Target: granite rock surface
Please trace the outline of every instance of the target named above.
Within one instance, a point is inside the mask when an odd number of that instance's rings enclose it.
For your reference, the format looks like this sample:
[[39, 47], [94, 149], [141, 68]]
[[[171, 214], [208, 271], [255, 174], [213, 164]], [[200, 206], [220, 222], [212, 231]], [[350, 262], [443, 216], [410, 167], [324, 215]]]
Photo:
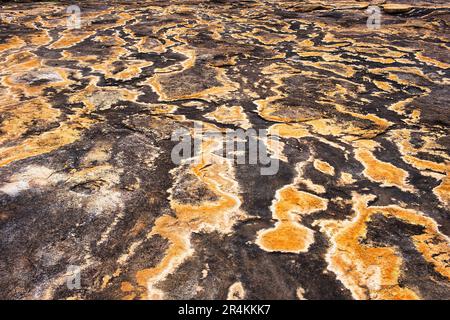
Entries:
[[[66, 9], [70, 3], [50, 2], [28, 3], [2, 2], [0, 14], [0, 299], [450, 299], [450, 236], [449, 40], [450, 6], [447, 1], [249, 1], [154, 0], [146, 1], [80, 1], [80, 29]], [[224, 155], [221, 134], [234, 130], [267, 129], [268, 136], [258, 140], [279, 168], [274, 175], [261, 175], [264, 163], [240, 163]], [[171, 155], [178, 142], [170, 138], [178, 129], [184, 129], [199, 143], [193, 160], [176, 164]], [[81, 285], [74, 288], [67, 285], [74, 275], [67, 270], [77, 270]], [[380, 25], [376, 26], [377, 11], [366, 12], [370, 5], [379, 8]], [[195, 125], [214, 135], [200, 138]]]

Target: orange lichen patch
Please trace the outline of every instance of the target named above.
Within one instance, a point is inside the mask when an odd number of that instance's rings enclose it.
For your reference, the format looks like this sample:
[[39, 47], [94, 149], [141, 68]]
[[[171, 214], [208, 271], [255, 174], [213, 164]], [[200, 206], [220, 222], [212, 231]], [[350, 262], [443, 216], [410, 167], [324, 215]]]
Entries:
[[446, 206], [450, 206], [450, 170], [449, 170], [446, 176], [442, 181], [440, 185], [434, 188], [433, 191], [437, 196], [441, 202], [445, 204]]
[[124, 70], [120, 72], [112, 74], [113, 73], [107, 72], [106, 73], [106, 77], [111, 78], [118, 80], [128, 80], [138, 76], [141, 74], [143, 68], [153, 65], [153, 62], [130, 61], [127, 61], [127, 68]]
[[[305, 170], [307, 166], [313, 162], [313, 157], [312, 155], [305, 161], [299, 162], [296, 166], [296, 170], [298, 173], [297, 177], [294, 179], [294, 183], [293, 184], [297, 185], [301, 185], [305, 186], [308, 190], [312, 191], [317, 194], [324, 194], [326, 191], [325, 187], [322, 185], [314, 183], [312, 180], [305, 177]], [[327, 140], [322, 140], [325, 141]]]
[[347, 185], [352, 184], [356, 181], [350, 173], [342, 172], [340, 176], [339, 183], [342, 185]]
[[186, 56], [187, 59], [176, 64], [175, 65], [164, 68], [159, 68], [154, 71], [157, 73], [168, 73], [178, 71], [186, 70], [191, 68], [194, 67], [197, 58], [197, 54], [196, 50], [189, 47], [183, 45], [183, 46], [170, 47], [172, 51], [183, 55]]
[[264, 250], [271, 252], [283, 252], [298, 253], [308, 251], [309, 247], [314, 241], [314, 232], [310, 229], [302, 225], [296, 221], [299, 217], [323, 210], [327, 209], [327, 200], [316, 196], [306, 192], [296, 190], [294, 187], [289, 185], [277, 191], [275, 200], [272, 206], [273, 218], [278, 220], [274, 228], [259, 231], [256, 241], [256, 244]]
[[381, 161], [376, 158], [371, 151], [363, 149], [357, 149], [355, 152], [355, 158], [362, 163], [365, 168], [363, 174], [371, 180], [381, 184], [381, 186], [396, 186], [404, 190], [410, 189], [407, 185], [406, 181], [408, 177], [408, 173], [404, 170], [393, 165], [389, 163]]
[[[178, 226], [177, 219], [169, 216], [164, 216], [157, 220], [150, 235], [157, 234], [169, 240], [170, 246], [166, 252], [164, 257], [156, 267], [141, 270], [137, 272], [136, 277], [138, 285], [144, 287], [150, 292], [154, 284], [164, 279], [172, 272], [189, 256], [193, 253], [190, 247], [190, 233], [185, 226], [183, 229]], [[147, 292], [141, 298], [149, 298]]]
[[[448, 162], [449, 158], [447, 154], [439, 151], [441, 146], [434, 141], [440, 136], [426, 136], [430, 133], [426, 130], [416, 131], [421, 133], [422, 139], [425, 143], [419, 148], [415, 148], [410, 141], [412, 139], [411, 135], [412, 131], [407, 129], [393, 130], [390, 135], [399, 147], [399, 151], [404, 155], [403, 159], [409, 164], [420, 170], [430, 170], [444, 173], [449, 170]], [[415, 156], [420, 152], [426, 152], [434, 155], [438, 155], [448, 160], [443, 163], [439, 163], [427, 160], [421, 159]]]
[[[301, 47], [304, 51], [305, 48], [310, 48], [315, 46], [313, 45], [315, 45], [313, 41], [309, 39], [305, 39], [307, 40], [304, 40], [298, 43], [297, 46]], [[298, 52], [298, 54], [302, 53], [303, 52]]]
[[0, 128], [0, 145], [8, 141], [21, 137], [29, 128], [31, 124], [35, 124], [41, 122], [48, 123], [56, 121], [60, 115], [60, 111], [51, 107], [48, 103], [39, 98], [20, 104], [9, 105], [0, 106], [0, 110], [4, 117], [4, 119], [1, 123]]
[[441, 203], [445, 204], [446, 206], [450, 206], [450, 165], [447, 163], [443, 164], [417, 158], [411, 155], [404, 155], [404, 161], [419, 169], [424, 170], [423, 174], [425, 174], [428, 170], [432, 170], [432, 172], [439, 172], [445, 174], [440, 185], [434, 188], [433, 191]]
[[307, 126], [311, 127], [311, 131], [321, 135], [342, 136], [343, 140], [350, 141], [358, 139], [361, 137], [365, 138], [369, 138], [373, 136], [379, 130], [367, 130], [356, 125], [352, 123], [339, 123], [333, 119], [318, 119], [305, 122]]
[[439, 172], [444, 173], [448, 171], [450, 171], [450, 167], [449, 164], [441, 163], [437, 163], [432, 161], [426, 160], [421, 159], [409, 154], [406, 154], [403, 158], [406, 162], [410, 164], [416, 168], [422, 170], [430, 170]]
[[211, 33], [211, 38], [215, 40], [220, 40], [222, 39], [222, 35], [225, 30], [225, 27], [222, 22], [216, 22], [209, 20], [211, 19], [204, 20], [206, 19], [199, 19], [199, 22], [207, 26], [208, 31]]
[[354, 112], [349, 111], [344, 107], [340, 105], [336, 105], [336, 110], [343, 113], [348, 114], [356, 118], [372, 121], [375, 125], [375, 128], [370, 130], [364, 130], [364, 132], [363, 136], [367, 138], [371, 138], [374, 137], [380, 133], [386, 131], [393, 123], [385, 119], [379, 117], [373, 114], [362, 114]]
[[[373, 44], [365, 43], [355, 43], [353, 46], [346, 48], [348, 52], [366, 53], [375, 55], [379, 57], [383, 57], [388, 58], [386, 57], [399, 58], [403, 57], [408, 54], [405, 52], [390, 49], [382, 47], [377, 46], [373, 46]], [[407, 51], [403, 48], [402, 49], [403, 51]]]
[[92, 31], [86, 31], [67, 30], [63, 32], [61, 37], [50, 45], [49, 48], [54, 49], [61, 49], [68, 48], [77, 44], [88, 38], [94, 34], [94, 32]]
[[[408, 130], [396, 130], [391, 133], [391, 135], [397, 144], [405, 162], [420, 170], [422, 175], [430, 175], [438, 179], [442, 179], [441, 184], [433, 189], [433, 191], [441, 202], [447, 206], [450, 205], [449, 189], [450, 165], [448, 160], [442, 163], [439, 163], [428, 160], [421, 159], [414, 155], [420, 152], [426, 152], [432, 154], [440, 154], [435, 150], [440, 148], [434, 141], [434, 138], [430, 141], [426, 136], [422, 136], [426, 143], [419, 149], [415, 149], [409, 141], [411, 140], [411, 132]], [[441, 156], [447, 157], [447, 154], [441, 154]]]
[[93, 121], [80, 118], [71, 123], [64, 123], [58, 128], [44, 133], [38, 136], [31, 137], [22, 142], [20, 145], [10, 147], [0, 148], [0, 167], [4, 166], [12, 162], [48, 153], [68, 144], [75, 142], [80, 137], [81, 129], [86, 128], [91, 125]]
[[[335, 53], [336, 49], [331, 47], [317, 46], [309, 47], [310, 44], [308, 39], [300, 43], [305, 45], [305, 47], [301, 46], [299, 51], [297, 48], [296, 53], [301, 57], [321, 57], [326, 63], [322, 66], [326, 69], [331, 65], [329, 62], [343, 61], [344, 59], [339, 55]], [[346, 69], [351, 70], [346, 68], [344, 64], [339, 63], [338, 66], [337, 71]], [[303, 63], [313, 66], [313, 62], [309, 61], [303, 61]], [[316, 64], [316, 66], [320, 66], [320, 64]], [[338, 72], [341, 74], [343, 72]], [[313, 49], [315, 50], [308, 50]]]
[[273, 88], [275, 92], [279, 93], [281, 92], [277, 89], [283, 85], [283, 79], [298, 74], [303, 74], [306, 76], [318, 75], [308, 71], [301, 71], [296, 69], [289, 65], [284, 63], [279, 62], [277, 63], [273, 63], [269, 65], [264, 67], [261, 71], [262, 75], [269, 76], [273, 81], [277, 85]]
[[[67, 122], [61, 123], [58, 128], [48, 131], [36, 136], [32, 136], [24, 140], [18, 145], [8, 147], [0, 148], [0, 167], [7, 165], [12, 162], [48, 153], [53, 151], [61, 147], [72, 143], [79, 139], [83, 131], [96, 122], [84, 116], [95, 110], [95, 105], [89, 99], [88, 92], [94, 90], [95, 86], [90, 85], [84, 90], [70, 97], [71, 102], [83, 102], [85, 107], [77, 110], [75, 114], [69, 116]], [[124, 89], [125, 94], [131, 94], [128, 90]]]
[[414, 244], [419, 252], [423, 255], [426, 260], [434, 265], [436, 271], [447, 277], [450, 277], [450, 269], [446, 263], [449, 258], [449, 240], [439, 232], [437, 225], [434, 220], [416, 211], [402, 208], [395, 205], [370, 207], [366, 204], [375, 198], [371, 195], [363, 195], [353, 194], [355, 216], [351, 220], [341, 221], [324, 220], [315, 223], [320, 225], [322, 231], [328, 234], [333, 245], [327, 254], [328, 268], [336, 273], [337, 277], [352, 293], [356, 299], [419, 299], [418, 294], [409, 288], [401, 287], [398, 282], [401, 275], [402, 260], [400, 255], [395, 247], [372, 247], [361, 243], [361, 239], [365, 239], [367, 232], [367, 223], [371, 221], [372, 216], [378, 214], [402, 220], [406, 222], [424, 227], [423, 234], [412, 236]]
[[349, 78], [353, 77], [356, 72], [355, 68], [351, 66], [345, 64], [334, 62], [316, 62], [304, 61], [303, 64], [307, 65], [312, 66], [318, 69], [328, 71], [343, 77]]
[[397, 74], [400, 73], [405, 73], [415, 75], [421, 77], [430, 81], [432, 81], [424, 72], [423, 70], [417, 67], [411, 67], [404, 66], [400, 67], [391, 67], [375, 68], [371, 68], [369, 71], [372, 73], [382, 75], [387, 75], [389, 79], [393, 80], [396, 79], [396, 82], [400, 84], [408, 84], [409, 82], [405, 79], [401, 79], [397, 77], [393, 77]]
[[275, 228], [266, 230], [262, 232], [258, 233], [258, 237], [256, 244], [263, 250], [271, 252], [280, 252], [295, 253], [306, 252], [314, 241], [313, 231], [294, 221], [285, 222], [285, 221], [275, 223]]
[[[279, 100], [285, 98], [285, 94], [279, 89], [284, 85], [284, 80], [295, 75], [289, 67], [277, 66], [266, 67], [263, 71], [264, 74], [271, 74], [271, 80], [276, 84], [271, 90], [277, 94], [264, 99], [255, 101], [258, 107], [258, 112], [261, 117], [270, 121], [287, 123], [290, 125], [275, 125], [282, 135], [284, 132], [286, 137], [296, 137], [308, 135], [315, 133], [322, 135], [342, 136], [342, 140], [349, 141], [361, 138], [371, 138], [385, 131], [392, 123], [373, 114], [361, 114], [347, 110], [344, 106], [334, 103], [333, 105], [337, 111], [350, 115], [356, 119], [350, 122], [341, 122], [335, 118], [328, 118], [325, 114], [318, 112], [314, 113], [306, 112], [299, 112], [299, 107], [293, 108], [292, 112], [287, 112], [287, 106], [276, 102]], [[323, 95], [335, 100], [336, 95], [343, 98], [352, 93], [341, 85], [338, 84]], [[368, 128], [358, 119], [371, 121], [374, 125]], [[310, 72], [302, 72], [309, 77], [315, 77], [315, 74]], [[358, 88], [358, 90], [363, 90], [363, 88]]]
[[333, 176], [334, 176], [335, 172], [335, 170], [333, 166], [326, 162], [318, 159], [315, 159], [313, 163], [314, 168], [319, 171], [326, 174]]
[[375, 80], [372, 82], [381, 90], [388, 92], [394, 92], [395, 90], [391, 85], [391, 84], [385, 81], [381, 81]]
[[129, 292], [133, 291], [134, 287], [133, 286], [130, 282], [122, 282], [121, 285], [121, 291], [125, 292]]
[[154, 287], [180, 266], [193, 252], [190, 242], [191, 234], [195, 232], [207, 232], [216, 231], [224, 233], [229, 232], [234, 224], [241, 216], [238, 210], [241, 202], [237, 195], [238, 191], [238, 186], [233, 177], [234, 173], [230, 161], [211, 153], [221, 146], [215, 138], [203, 140], [198, 163], [191, 164], [190, 173], [196, 176], [210, 191], [216, 195], [217, 200], [204, 201], [198, 204], [181, 203], [171, 198], [171, 207], [175, 213], [175, 217], [164, 215], [156, 220], [154, 227], [148, 236], [159, 235], [169, 241], [169, 246], [164, 256], [157, 266], [137, 272], [136, 279], [139, 286], [147, 288], [147, 293], [142, 294], [141, 298], [153, 298], [148, 294], [158, 289]]
[[67, 50], [63, 50], [61, 53], [62, 57], [63, 60], [76, 61], [81, 65], [83, 65], [87, 66], [93, 64], [98, 61], [98, 56], [94, 55], [81, 55], [78, 53], [73, 53]]
[[386, 64], [391, 64], [396, 62], [397, 60], [392, 58], [376, 57], [365, 57], [366, 60], [379, 63]]
[[20, 52], [9, 55], [3, 62], [0, 63], [2, 70], [7, 74], [14, 74], [41, 67], [41, 60], [35, 55], [29, 52]]
[[0, 52], [6, 51], [12, 49], [17, 49], [22, 47], [27, 44], [26, 43], [26, 42], [19, 37], [17, 36], [13, 36], [4, 43], [1, 43], [0, 46]]
[[[429, 88], [423, 86], [419, 86], [415, 81], [412, 81], [404, 79], [397, 73], [392, 72], [387, 75], [387, 79], [391, 80], [401, 85], [413, 85], [417, 87], [419, 87], [426, 92], [430, 92]], [[419, 75], [425, 79], [429, 80], [429, 78], [423, 75]], [[398, 72], [402, 72], [400, 68]], [[406, 73], [409, 73], [406, 71], [405, 69]]]
[[276, 135], [286, 138], [299, 138], [306, 137], [311, 135], [304, 125], [293, 123], [291, 124], [278, 124], [272, 125], [269, 129], [269, 134]]
[[[74, 58], [70, 53], [64, 52], [65, 59], [75, 59], [81, 61], [83, 65], [89, 66], [91, 68], [96, 71], [102, 72], [106, 78], [111, 78], [117, 80], [128, 80], [139, 75], [145, 67], [151, 66], [153, 63], [149, 61], [143, 61], [134, 58], [130, 59], [125, 57], [130, 53], [126, 46], [127, 41], [123, 40], [117, 33], [112, 36], [96, 36], [93, 40], [102, 44], [109, 48], [108, 54], [105, 60], [105, 56], [86, 56], [79, 52]], [[117, 72], [115, 64], [120, 61], [126, 61], [126, 68]]]
[[42, 30], [35, 34], [33, 34], [25, 39], [29, 40], [30, 44], [34, 46], [41, 46], [49, 44], [52, 40], [47, 30]]
[[420, 120], [421, 115], [421, 111], [416, 109], [417, 110], [412, 110], [412, 111], [409, 116], [409, 119], [406, 119], [405, 122], [409, 124], [414, 124], [419, 122]]
[[415, 98], [410, 98], [400, 101], [397, 102], [389, 106], [388, 109], [394, 111], [400, 115], [405, 115], [405, 107], [409, 105], [414, 99]]
[[[420, 88], [426, 92], [431, 90], [427, 87], [419, 84], [417, 80], [418, 79], [422, 78], [428, 81], [433, 82], [422, 70], [416, 67], [385, 67], [383, 68], [374, 68], [370, 69], [371, 74], [372, 73], [381, 75], [385, 78], [401, 85], [412, 85]], [[382, 82], [379, 88], [383, 89], [382, 86], [384, 85], [393, 87], [387, 83], [383, 84]], [[405, 74], [412, 75], [412, 77], [404, 77]], [[392, 90], [389, 87], [386, 91]], [[407, 61], [402, 63], [408, 63]]]
[[242, 107], [240, 106], [234, 106], [230, 107], [224, 106], [220, 106], [215, 110], [205, 115], [206, 118], [212, 119], [220, 123], [229, 124], [233, 124], [242, 127], [243, 129], [247, 129], [251, 127], [247, 117]]
[[241, 282], [237, 282], [233, 284], [229, 288], [227, 296], [227, 300], [243, 300], [245, 297], [245, 291]]
[[[179, 22], [167, 20], [165, 21], [158, 21], [158, 25], [153, 26], [151, 27], [151, 31], [153, 34], [157, 34], [163, 29], [171, 29], [169, 30], [178, 29], [183, 29], [178, 27]], [[163, 14], [171, 14], [170, 12], [166, 12]], [[174, 34], [177, 34], [178, 32], [173, 31]], [[180, 31], [178, 30], [177, 30], [175, 31]], [[167, 37], [167, 32], [166, 35]]]
[[[102, 72], [106, 78], [111, 78], [117, 80], [128, 80], [139, 75], [144, 67], [150, 66], [154, 63], [151, 62], [135, 60], [127, 60], [126, 69], [115, 73], [114, 63], [118, 61], [129, 52], [124, 46], [126, 42], [121, 38], [116, 35], [110, 37], [98, 36], [93, 39], [96, 41], [112, 47], [110, 54], [106, 60], [93, 63], [89, 60], [83, 63], [96, 71]], [[67, 54], [65, 58], [70, 58]]]
[[425, 62], [426, 64], [434, 66], [442, 69], [446, 69], [450, 68], [450, 65], [441, 61], [439, 61], [430, 57], [425, 56], [423, 53], [419, 52], [420, 53], [416, 53], [416, 58], [421, 61]]

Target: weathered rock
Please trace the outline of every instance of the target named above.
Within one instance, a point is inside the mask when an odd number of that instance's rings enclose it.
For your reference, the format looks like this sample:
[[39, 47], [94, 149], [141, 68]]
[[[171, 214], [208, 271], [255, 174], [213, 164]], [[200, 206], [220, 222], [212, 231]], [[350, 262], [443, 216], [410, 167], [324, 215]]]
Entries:
[[[68, 29], [67, 3], [2, 3], [0, 33], [0, 272], [0, 299], [15, 299], [436, 299], [450, 299], [450, 232], [449, 47], [449, 1], [382, 2], [338, 1], [211, 1], [151, 0], [147, 1], [85, 1], [81, 3], [81, 28]], [[241, 163], [230, 156], [249, 156], [250, 146], [240, 153], [227, 150], [222, 135], [236, 129], [267, 129], [269, 136], [257, 139], [278, 166], [271, 176], [261, 174], [268, 163]], [[171, 156], [177, 142], [170, 137], [180, 129], [194, 141], [190, 161], [174, 162]], [[368, 22], [367, 7], [380, 3], [380, 28]], [[80, 270], [81, 287], [69, 287], [74, 270]], [[202, 137], [195, 127], [201, 124], [208, 135]]]

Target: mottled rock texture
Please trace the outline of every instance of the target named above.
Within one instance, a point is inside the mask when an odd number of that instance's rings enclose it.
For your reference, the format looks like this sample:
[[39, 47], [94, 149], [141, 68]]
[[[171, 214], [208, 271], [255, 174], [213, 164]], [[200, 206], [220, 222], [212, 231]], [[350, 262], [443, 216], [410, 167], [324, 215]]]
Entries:
[[[449, 101], [449, 37], [450, 7], [447, 1], [200, 1], [81, 1], [81, 29], [67, 29], [67, 3], [55, 2], [24, 3], [2, 2], [0, 14], [0, 299], [377, 299], [450, 299], [449, 237], [450, 176]], [[195, 122], [214, 134], [240, 128], [266, 129], [281, 142], [276, 149], [265, 139], [271, 157], [280, 161], [276, 175], [261, 175], [262, 164], [239, 164], [220, 155], [221, 144], [216, 135], [199, 144], [199, 162], [176, 165], [171, 159], [171, 134], [182, 127], [193, 132]], [[71, 290], [65, 285], [70, 264], [81, 268], [81, 288]], [[376, 4], [381, 10], [381, 28], [367, 28], [367, 6]]]

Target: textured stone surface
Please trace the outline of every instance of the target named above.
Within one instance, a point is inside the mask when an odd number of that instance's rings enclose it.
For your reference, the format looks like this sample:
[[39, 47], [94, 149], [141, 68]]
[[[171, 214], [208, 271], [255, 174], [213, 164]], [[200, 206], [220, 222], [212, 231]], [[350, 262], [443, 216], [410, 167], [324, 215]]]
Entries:
[[[1, 3], [0, 47], [0, 293], [2, 299], [413, 299], [450, 299], [449, 237], [450, 176], [449, 153], [449, 36], [450, 7], [446, 1], [398, 1], [378, 2], [382, 14], [381, 29], [372, 30], [366, 27], [368, 2], [352, 1], [168, 1], [133, 2], [84, 1], [81, 5], [81, 29], [67, 30], [66, 3]], [[271, 157], [280, 159], [279, 171], [273, 176], [260, 175], [261, 164], [237, 164], [218, 155], [220, 145], [214, 136], [201, 143], [199, 163], [175, 165], [171, 159], [171, 133], [180, 128], [191, 130], [196, 122], [211, 132], [223, 132], [227, 129], [267, 129], [282, 140], [281, 148], [268, 148]], [[66, 270], [72, 264], [81, 267], [81, 289], [68, 290]]]

